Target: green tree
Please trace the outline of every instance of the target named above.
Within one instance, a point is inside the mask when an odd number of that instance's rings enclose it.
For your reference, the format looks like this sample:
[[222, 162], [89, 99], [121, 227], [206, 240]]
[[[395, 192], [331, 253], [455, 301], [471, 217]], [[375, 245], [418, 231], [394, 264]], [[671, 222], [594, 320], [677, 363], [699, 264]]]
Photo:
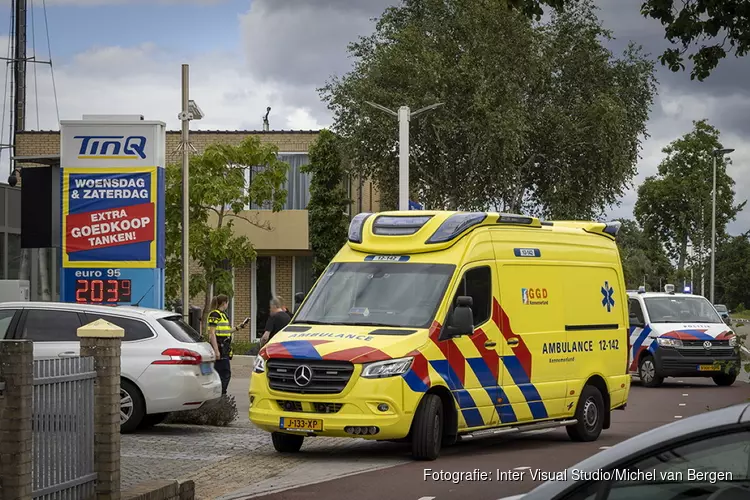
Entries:
[[600, 39], [609, 36], [597, 20], [590, 0], [555, 17], [544, 26], [534, 27], [531, 21], [494, 0], [405, 0], [402, 6], [387, 9], [377, 23], [374, 33], [349, 45], [355, 69], [341, 78], [333, 78], [319, 91], [334, 115], [334, 129], [344, 140], [347, 155], [359, 173], [374, 180], [381, 193], [381, 204], [388, 209], [397, 205], [398, 128], [392, 117], [365, 104], [368, 100], [393, 108], [406, 104], [416, 108], [442, 101], [446, 105], [415, 120], [411, 123], [410, 182], [413, 193], [427, 208], [482, 209], [493, 208], [559, 218], [589, 218], [616, 202], [632, 179], [649, 109], [654, 93], [653, 66], [633, 46], [618, 60], [604, 48]]
[[[657, 175], [648, 177], [638, 189], [638, 199], [635, 205], [634, 214], [639, 223], [649, 237], [656, 238], [663, 243], [669, 256], [677, 262], [677, 270], [682, 274], [689, 259], [702, 268], [711, 244], [713, 152], [722, 148], [719, 131], [704, 120], [694, 121], [694, 130], [662, 149], [667, 156], [659, 165]], [[735, 204], [734, 180], [727, 174], [725, 158], [717, 156], [717, 191], [716, 226], [718, 235], [724, 235], [726, 226], [745, 207], [746, 202]], [[691, 244], [694, 252], [688, 252]]]
[[660, 284], [669, 282], [673, 277], [673, 268], [663, 248], [659, 242], [647, 237], [635, 221], [626, 219], [620, 219], [622, 226], [617, 238], [617, 242], [623, 267], [627, 288], [635, 289], [645, 284], [648, 291], [660, 290]]
[[[235, 235], [233, 228], [235, 221], [240, 220], [267, 230], [274, 229], [268, 224], [244, 210], [248, 205], [267, 206], [274, 211], [281, 210], [288, 194], [283, 187], [289, 165], [278, 160], [276, 146], [261, 143], [257, 137], [248, 137], [238, 145], [213, 144], [207, 147], [203, 154], [190, 157], [190, 198], [189, 202], [190, 232], [190, 257], [200, 265], [200, 271], [190, 275], [190, 298], [202, 292], [206, 295], [203, 307], [203, 322], [208, 312], [212, 292], [233, 295], [231, 268], [245, 265], [256, 257], [254, 247], [247, 237]], [[177, 298], [181, 292], [182, 261], [182, 164], [168, 165], [166, 172], [166, 296], [172, 299]]]
[[[746, 0], [645, 0], [641, 5], [641, 15], [659, 21], [664, 27], [665, 37], [674, 47], [667, 48], [659, 57], [660, 62], [674, 72], [685, 70], [685, 54], [697, 45], [701, 47], [689, 54], [688, 59], [692, 62], [691, 79], [702, 81], [710, 75], [722, 59], [733, 52], [738, 57], [745, 56], [750, 50], [750, 3]], [[558, 11], [576, 7], [580, 0], [502, 0], [500, 4], [506, 4], [521, 11], [530, 18], [539, 19], [543, 13], [543, 6], [547, 5]]]
[[723, 303], [731, 310], [737, 310], [739, 305], [750, 303], [750, 289], [747, 285], [748, 276], [750, 276], [750, 231], [741, 235], [723, 238], [718, 242], [716, 258], [716, 298], [718, 303]]
[[341, 154], [339, 140], [330, 130], [322, 130], [316, 141], [309, 148], [310, 163], [302, 168], [303, 172], [311, 174], [310, 193], [310, 200], [308, 204], [310, 243], [313, 254], [313, 272], [315, 279], [322, 273], [347, 239], [348, 222], [347, 207], [351, 204], [344, 186], [346, 174]]

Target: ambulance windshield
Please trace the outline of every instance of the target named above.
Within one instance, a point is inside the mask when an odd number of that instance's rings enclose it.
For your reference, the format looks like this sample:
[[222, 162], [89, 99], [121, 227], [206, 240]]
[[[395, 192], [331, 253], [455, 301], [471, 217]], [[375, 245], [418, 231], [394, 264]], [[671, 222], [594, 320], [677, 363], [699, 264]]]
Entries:
[[340, 325], [426, 328], [430, 326], [440, 304], [456, 266], [443, 264], [403, 263], [376, 261], [337, 263], [332, 264], [310, 294], [294, 319], [293, 323]]
[[707, 299], [695, 296], [676, 296], [649, 297], [644, 300], [648, 311], [650, 321], [653, 323], [723, 323], [722, 319]]

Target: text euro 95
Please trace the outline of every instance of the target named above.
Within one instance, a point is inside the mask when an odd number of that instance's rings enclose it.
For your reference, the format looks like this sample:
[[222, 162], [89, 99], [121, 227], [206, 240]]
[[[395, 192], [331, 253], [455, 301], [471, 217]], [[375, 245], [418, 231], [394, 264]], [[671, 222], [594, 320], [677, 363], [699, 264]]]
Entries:
[[146, 159], [146, 153], [145, 149], [147, 141], [146, 137], [142, 136], [74, 136], [74, 139], [80, 140], [80, 147], [78, 155], [78, 159]]

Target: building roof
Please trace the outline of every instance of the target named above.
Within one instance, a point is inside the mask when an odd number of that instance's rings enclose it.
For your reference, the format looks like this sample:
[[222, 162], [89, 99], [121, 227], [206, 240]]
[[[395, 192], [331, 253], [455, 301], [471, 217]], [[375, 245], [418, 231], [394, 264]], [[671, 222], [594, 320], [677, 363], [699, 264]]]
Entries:
[[[254, 135], [273, 134], [316, 134], [320, 133], [320, 130], [271, 130], [267, 131], [257, 130], [195, 130], [191, 129], [189, 134], [241, 134], [246, 135], [250, 134]], [[59, 134], [60, 130], [27, 130], [25, 131], [19, 131], [18, 134]], [[178, 130], [168, 130], [166, 134], [179, 134], [182, 132]]]

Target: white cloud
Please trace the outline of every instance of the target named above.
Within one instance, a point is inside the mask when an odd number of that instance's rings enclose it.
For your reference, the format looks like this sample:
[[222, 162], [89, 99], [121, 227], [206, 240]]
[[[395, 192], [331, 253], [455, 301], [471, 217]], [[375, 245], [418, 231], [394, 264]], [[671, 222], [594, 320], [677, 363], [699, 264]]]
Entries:
[[[127, 4], [140, 3], [154, 3], [154, 0], [46, 0], [46, 6], [106, 6]], [[167, 4], [197, 4], [212, 5], [226, 2], [228, 0], [155, 0], [156, 3]]]

